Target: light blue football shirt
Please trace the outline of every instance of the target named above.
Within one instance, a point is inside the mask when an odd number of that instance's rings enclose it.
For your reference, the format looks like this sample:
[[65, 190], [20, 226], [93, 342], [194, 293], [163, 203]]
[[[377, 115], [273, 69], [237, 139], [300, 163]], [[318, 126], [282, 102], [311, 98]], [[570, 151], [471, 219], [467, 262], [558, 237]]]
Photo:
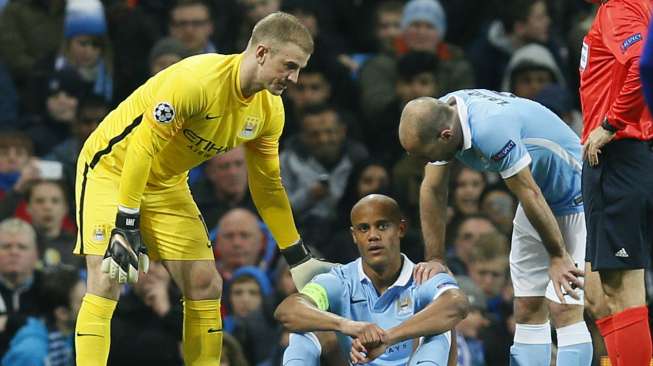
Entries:
[[[330, 272], [316, 276], [302, 291], [311, 297], [316, 297], [303, 291], [312, 286], [317, 285], [324, 289], [328, 302], [327, 311], [355, 321], [372, 322], [385, 330], [397, 326], [424, 308], [447, 290], [458, 287], [456, 281], [449, 275], [445, 273], [440, 273], [418, 286], [413, 281], [412, 275], [414, 264], [402, 253], [403, 263], [400, 274], [396, 281], [380, 296], [370, 279], [365, 275], [360, 258], [347, 264], [333, 268]], [[413, 340], [407, 340], [393, 345], [387, 349], [385, 353], [368, 364], [376, 366], [406, 365], [413, 351]], [[351, 338], [338, 332], [338, 339], [343, 355], [349, 355], [351, 348]], [[450, 343], [450, 332], [436, 336], [444, 338], [446, 342]]]
[[[530, 170], [554, 215], [559, 216], [583, 212], [581, 189], [581, 145], [578, 136], [559, 117], [539, 103], [510, 94], [481, 89], [458, 90], [439, 99], [445, 103], [455, 97], [462, 126], [463, 138], [463, 149], [454, 155], [458, 159], [475, 170], [497, 172], [505, 179], [511, 177], [530, 164]], [[446, 162], [433, 162], [437, 165]]]

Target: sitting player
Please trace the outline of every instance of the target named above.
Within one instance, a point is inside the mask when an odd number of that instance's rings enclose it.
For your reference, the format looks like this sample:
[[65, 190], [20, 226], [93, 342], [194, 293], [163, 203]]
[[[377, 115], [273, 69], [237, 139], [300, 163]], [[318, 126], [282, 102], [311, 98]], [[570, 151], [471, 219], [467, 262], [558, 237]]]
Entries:
[[[401, 218], [400, 209], [394, 200], [386, 196], [375, 194], [362, 198], [351, 210], [352, 235], [360, 253], [360, 258], [346, 265], [332, 269], [330, 273], [318, 275], [297, 294], [291, 295], [280, 304], [274, 315], [289, 331], [306, 333], [292, 333], [290, 343], [284, 355], [284, 365], [319, 365], [321, 346], [313, 331], [337, 331], [341, 350], [345, 354], [349, 354], [351, 349], [352, 362], [369, 362], [378, 356], [379, 361], [371, 364], [395, 365], [416, 364], [423, 360], [428, 360], [439, 365], [446, 365], [448, 359], [455, 364], [455, 347], [451, 348], [451, 329], [467, 315], [468, 299], [459, 289], [453, 277], [446, 273], [439, 273], [420, 285], [416, 285], [413, 275], [414, 264], [400, 252], [400, 241], [406, 231], [406, 224]], [[352, 350], [352, 338], [356, 338], [357, 348]], [[367, 350], [367, 356], [362, 355], [359, 350]]]

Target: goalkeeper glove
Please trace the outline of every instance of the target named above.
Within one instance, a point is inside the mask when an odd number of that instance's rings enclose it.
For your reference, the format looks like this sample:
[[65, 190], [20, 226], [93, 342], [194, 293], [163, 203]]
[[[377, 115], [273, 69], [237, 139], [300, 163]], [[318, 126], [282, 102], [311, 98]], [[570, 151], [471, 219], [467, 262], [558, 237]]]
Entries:
[[110, 278], [121, 284], [127, 282], [132, 283], [136, 283], [138, 279], [139, 270], [147, 273], [149, 266], [149, 259], [145, 245], [142, 242], [139, 227], [139, 214], [131, 214], [122, 212], [119, 210], [116, 217], [115, 228], [112, 230], [108, 247], [103, 259], [101, 267], [102, 271], [109, 274]]
[[314, 258], [310, 252], [304, 245], [301, 239], [298, 242], [280, 251], [288, 263], [290, 268], [291, 275], [297, 289], [300, 290], [318, 274], [329, 272], [337, 264], [317, 259]]

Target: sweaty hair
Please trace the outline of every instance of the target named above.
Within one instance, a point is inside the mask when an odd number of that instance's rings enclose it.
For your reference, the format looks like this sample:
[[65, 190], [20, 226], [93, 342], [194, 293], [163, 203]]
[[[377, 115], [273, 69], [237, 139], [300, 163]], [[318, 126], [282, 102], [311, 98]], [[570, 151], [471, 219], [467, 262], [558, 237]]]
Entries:
[[265, 40], [267, 40], [281, 44], [290, 43], [296, 45], [309, 54], [313, 53], [314, 45], [313, 40], [311, 35], [307, 28], [293, 15], [283, 12], [275, 12], [260, 20], [254, 27], [249, 44], [254, 45]]

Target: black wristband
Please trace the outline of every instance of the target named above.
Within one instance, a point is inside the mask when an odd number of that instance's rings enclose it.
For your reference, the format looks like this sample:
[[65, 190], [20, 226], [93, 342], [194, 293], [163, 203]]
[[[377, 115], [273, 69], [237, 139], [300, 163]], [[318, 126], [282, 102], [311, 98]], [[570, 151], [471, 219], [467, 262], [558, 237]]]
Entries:
[[619, 130], [613, 126], [608, 122], [607, 118], [605, 119], [604, 119], [601, 125], [601, 127], [607, 131], [613, 133], [615, 133]]
[[291, 268], [301, 264], [307, 261], [312, 257], [309, 251], [304, 245], [301, 239], [297, 243], [292, 245], [285, 249], [281, 249], [281, 253], [284, 257]]
[[118, 211], [116, 218], [115, 226], [118, 228], [128, 230], [134, 230], [139, 229], [140, 215], [138, 214], [131, 214]]

